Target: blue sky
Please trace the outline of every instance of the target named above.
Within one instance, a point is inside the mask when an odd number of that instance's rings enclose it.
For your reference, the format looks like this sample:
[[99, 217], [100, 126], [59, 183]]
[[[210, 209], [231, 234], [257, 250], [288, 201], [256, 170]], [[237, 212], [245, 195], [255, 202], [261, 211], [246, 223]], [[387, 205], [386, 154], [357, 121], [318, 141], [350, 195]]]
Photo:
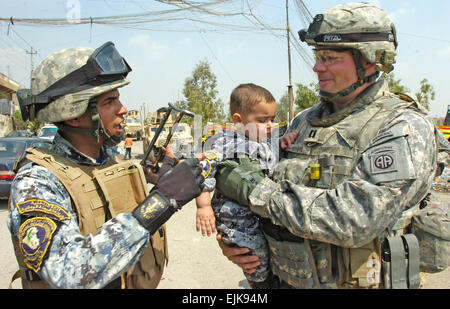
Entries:
[[[248, 19], [242, 17], [208, 17], [208, 21], [216, 24], [207, 25], [197, 20], [205, 20], [206, 15], [184, 12], [180, 16], [198, 21], [163, 21], [134, 25], [130, 27], [94, 24], [63, 26], [29, 26], [16, 22], [13, 26], [6, 22], [0, 22], [0, 71], [25, 86], [29, 86], [30, 70], [30, 55], [26, 53], [31, 47], [39, 53], [33, 57], [35, 66], [47, 56], [60, 49], [79, 46], [97, 47], [107, 41], [113, 41], [119, 51], [133, 69], [129, 76], [131, 84], [121, 90], [121, 98], [127, 109], [139, 109], [145, 103], [147, 111], [153, 111], [169, 102], [184, 99], [182, 92], [184, 80], [190, 76], [196, 64], [206, 59], [217, 77], [219, 96], [228, 107], [229, 96], [234, 87], [241, 83], [252, 82], [265, 87], [271, 91], [278, 101], [286, 91], [288, 83], [287, 45], [284, 30], [262, 31], [248, 30], [243, 32], [243, 27], [251, 25]], [[399, 43], [397, 61], [394, 72], [396, 77], [413, 92], [418, 92], [421, 79], [427, 78], [436, 91], [436, 99], [431, 103], [431, 116], [443, 117], [450, 100], [450, 83], [447, 77], [450, 70], [450, 24], [448, 14], [450, 10], [450, 0], [398, 0], [394, 1], [376, 0], [371, 2], [386, 10], [396, 25]], [[173, 9], [173, 7], [153, 0], [16, 0], [0, 0], [0, 18], [73, 18], [79, 16], [83, 18], [145, 13]], [[286, 17], [285, 0], [250, 0], [253, 14], [265, 24], [275, 28], [285, 28]], [[297, 52], [292, 47], [292, 81], [307, 84], [316, 80], [311, 66], [305, 63]], [[313, 16], [330, 7], [346, 1], [320, 0], [304, 0], [305, 4]], [[293, 33], [305, 27], [294, 1], [290, 0], [289, 22]], [[236, 0], [215, 9], [215, 11], [239, 12], [247, 1]]]

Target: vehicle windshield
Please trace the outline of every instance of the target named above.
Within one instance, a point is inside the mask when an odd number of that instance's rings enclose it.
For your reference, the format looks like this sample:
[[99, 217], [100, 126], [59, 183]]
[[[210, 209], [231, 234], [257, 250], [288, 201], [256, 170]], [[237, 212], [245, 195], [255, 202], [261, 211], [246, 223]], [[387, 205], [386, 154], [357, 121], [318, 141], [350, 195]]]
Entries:
[[39, 137], [53, 137], [56, 133], [58, 129], [56, 128], [42, 128]]
[[11, 141], [4, 140], [0, 141], [0, 157], [6, 158], [7, 157], [20, 157], [25, 149], [26, 149], [26, 144], [25, 142], [15, 141]]
[[174, 133], [179, 132], [184, 132], [186, 131], [184, 126], [176, 126], [175, 129]]

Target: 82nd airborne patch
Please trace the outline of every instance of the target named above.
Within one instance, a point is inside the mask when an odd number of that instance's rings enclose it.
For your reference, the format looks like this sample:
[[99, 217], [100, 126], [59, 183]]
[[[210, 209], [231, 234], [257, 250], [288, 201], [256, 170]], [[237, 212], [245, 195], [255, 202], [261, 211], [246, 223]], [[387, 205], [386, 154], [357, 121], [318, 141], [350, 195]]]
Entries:
[[382, 151], [384, 152], [380, 152], [372, 154], [370, 158], [371, 158], [371, 165], [372, 173], [374, 174], [392, 172], [397, 171], [397, 156], [395, 151]]

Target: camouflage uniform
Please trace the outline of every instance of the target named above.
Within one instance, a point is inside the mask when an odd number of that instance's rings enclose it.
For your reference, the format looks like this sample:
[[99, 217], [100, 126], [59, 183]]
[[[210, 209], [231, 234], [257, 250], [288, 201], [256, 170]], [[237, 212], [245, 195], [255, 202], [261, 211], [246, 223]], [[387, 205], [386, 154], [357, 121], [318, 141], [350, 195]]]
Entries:
[[[437, 131], [432, 121], [410, 97], [390, 93], [387, 82], [382, 79], [375, 81], [380, 71], [389, 72], [394, 68], [396, 44], [395, 28], [383, 10], [366, 3], [348, 3], [334, 7], [315, 17], [308, 30], [299, 32], [300, 39], [317, 48], [349, 48], [353, 56], [358, 78], [356, 82], [348, 87], [335, 93], [320, 91], [321, 102], [302, 112], [293, 119], [289, 131], [299, 130], [298, 137], [290, 149], [286, 149], [282, 160], [275, 168], [272, 179], [266, 177], [255, 186], [231, 173], [229, 178], [220, 178], [219, 189], [232, 193], [228, 197], [240, 196], [240, 192], [234, 192], [226, 186], [227, 180], [237, 179], [252, 192], [248, 197], [251, 210], [263, 218], [261, 222], [270, 250], [271, 271], [277, 276], [271, 286], [284, 288], [355, 287], [376, 288], [382, 286], [380, 271], [382, 266], [381, 245], [386, 236], [402, 235], [410, 225], [412, 215], [429, 191], [436, 170], [437, 144]], [[345, 108], [335, 112], [331, 101], [339, 97], [345, 97], [366, 83], [372, 83]], [[363, 65], [362, 59], [375, 64], [376, 72], [368, 76]], [[324, 63], [327, 59], [318, 59]]]
[[[142, 166], [129, 162], [117, 163], [112, 157], [110, 147], [115, 146], [121, 141], [121, 130], [107, 130], [104, 125], [118, 127], [127, 111], [118, 98], [118, 92], [111, 92], [129, 83], [125, 76], [132, 70], [111, 42], [107, 42], [95, 50], [88, 48], [72, 48], [56, 52], [43, 60], [33, 73], [32, 89], [20, 89], [17, 94], [24, 119], [55, 123], [62, 134], [56, 136], [51, 150], [41, 149], [28, 149], [25, 158], [29, 161], [23, 161], [12, 185], [9, 207], [10, 211], [8, 224], [20, 270], [14, 275], [13, 280], [20, 276], [24, 288], [154, 288], [158, 285], [167, 259], [167, 242], [164, 224], [178, 209], [200, 194], [200, 185], [204, 179], [197, 158], [189, 158], [174, 167], [161, 178], [149, 194]], [[100, 153], [97, 159], [88, 157], [70, 143], [86, 141], [82, 138], [91, 139], [86, 145], [93, 153]], [[72, 126], [67, 121], [80, 117], [90, 117], [90, 126]], [[99, 96], [108, 92], [113, 96], [99, 102]], [[99, 111], [101, 107], [109, 122], [104, 124]]]
[[[250, 253], [258, 256], [261, 263], [253, 274], [244, 274], [249, 281], [258, 282], [262, 282], [267, 278], [269, 267], [269, 257], [267, 243], [261, 230], [258, 217], [253, 214], [248, 207], [240, 205], [226, 198], [216, 191], [212, 199], [212, 205], [217, 221], [217, 229], [222, 236], [225, 243], [241, 247], [246, 247], [250, 249]], [[225, 160], [238, 158], [243, 156], [247, 156], [251, 159], [259, 162], [261, 168], [266, 171], [268, 177], [272, 175], [273, 169], [277, 161], [277, 154], [272, 150], [272, 146], [268, 143], [254, 141], [249, 139], [244, 135], [235, 133], [231, 131], [224, 130], [213, 136], [208, 139], [204, 148], [207, 153], [209, 158], [201, 162], [205, 172], [210, 175], [205, 179], [204, 185], [205, 185], [204, 191], [212, 192], [215, 188], [216, 181], [214, 177], [218, 164]]]
[[[311, 244], [322, 250], [326, 249], [327, 253], [336, 252], [338, 247], [355, 248], [363, 246], [378, 236], [383, 234], [403, 211], [418, 204], [425, 196], [430, 189], [436, 166], [436, 145], [432, 121], [416, 110], [411, 109], [394, 111], [389, 118], [378, 124], [381, 128], [378, 134], [370, 138], [368, 148], [355, 150], [358, 154], [348, 162], [344, 152], [334, 157], [335, 162], [331, 167], [335, 173], [327, 175], [327, 167], [322, 164], [320, 181], [312, 181], [309, 177], [309, 164], [318, 162], [320, 151], [313, 155], [305, 155], [305, 149], [312, 153], [315, 146], [319, 148], [318, 140], [305, 141], [312, 131], [307, 119], [313, 115], [320, 119], [329, 120], [340, 115], [331, 115], [328, 103], [323, 102], [318, 105], [302, 113], [293, 120], [290, 130], [299, 130], [299, 136], [287, 153], [287, 159], [281, 161], [274, 170], [273, 181], [267, 178], [257, 185], [250, 195], [251, 209], [262, 217], [269, 218], [273, 224], [284, 227], [291, 233], [302, 238], [311, 239]], [[363, 114], [368, 105], [376, 103], [375, 98], [382, 98], [388, 92], [387, 84], [381, 79], [366, 92], [359, 100], [367, 105], [352, 112]], [[312, 248], [313, 255], [317, 253], [319, 283], [325, 285], [337, 282], [331, 271], [331, 263]], [[338, 151], [340, 147], [353, 132], [348, 126], [345, 132], [342, 127], [337, 129], [324, 146], [329, 147], [328, 151]], [[377, 153], [392, 153], [395, 161], [391, 167], [380, 170], [376, 165], [380, 157]], [[340, 175], [335, 171], [340, 168]]]
[[[59, 227], [54, 234], [46, 257], [38, 273], [41, 278], [54, 288], [102, 288], [118, 277], [138, 261], [149, 242], [149, 233], [130, 213], [122, 213], [106, 223], [96, 235], [80, 235], [77, 214], [74, 210], [69, 193], [57, 178], [45, 168], [32, 163], [27, 163], [19, 171], [13, 182], [11, 190], [11, 209], [8, 219], [8, 226], [12, 237], [18, 237], [19, 229], [25, 218], [20, 215], [17, 208], [18, 203], [26, 201], [29, 196], [57, 205], [66, 211], [70, 219], [58, 222]], [[111, 159], [105, 146], [101, 149], [101, 163], [82, 154], [57, 133], [53, 144], [52, 151], [76, 163], [86, 165], [104, 165]]]

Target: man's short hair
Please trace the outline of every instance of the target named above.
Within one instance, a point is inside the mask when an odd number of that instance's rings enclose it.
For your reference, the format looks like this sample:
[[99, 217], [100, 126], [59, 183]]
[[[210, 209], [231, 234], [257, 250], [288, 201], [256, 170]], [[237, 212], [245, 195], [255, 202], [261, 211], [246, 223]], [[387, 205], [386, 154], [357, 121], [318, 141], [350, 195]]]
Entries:
[[247, 83], [245, 84], [241, 84], [235, 88], [232, 92], [230, 96], [230, 114], [232, 115], [238, 112], [249, 112], [253, 109], [251, 108], [264, 100], [267, 103], [275, 102], [273, 95], [266, 89], [260, 86], [256, 85], [252, 83]]

